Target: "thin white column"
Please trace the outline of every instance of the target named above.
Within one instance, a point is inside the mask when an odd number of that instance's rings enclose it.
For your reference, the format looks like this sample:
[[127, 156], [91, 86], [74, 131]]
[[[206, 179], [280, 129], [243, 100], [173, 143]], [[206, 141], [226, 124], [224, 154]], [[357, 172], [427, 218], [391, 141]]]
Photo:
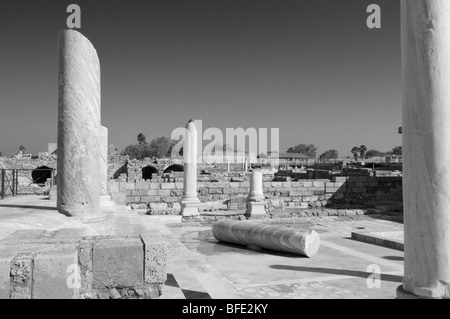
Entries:
[[184, 190], [181, 202], [181, 215], [188, 217], [199, 216], [199, 200], [197, 196], [197, 132], [195, 124], [191, 119], [184, 128], [186, 128], [183, 147], [184, 171]]

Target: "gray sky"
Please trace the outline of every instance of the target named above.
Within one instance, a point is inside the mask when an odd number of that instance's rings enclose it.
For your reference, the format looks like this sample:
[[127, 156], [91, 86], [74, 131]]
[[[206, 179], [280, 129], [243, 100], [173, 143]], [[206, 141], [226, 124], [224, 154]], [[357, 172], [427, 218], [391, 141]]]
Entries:
[[[0, 6], [0, 152], [7, 156], [15, 154], [22, 143], [29, 154], [46, 151], [48, 142], [56, 142], [57, 126], [57, 33], [66, 27], [67, 5], [75, 3], [81, 6], [82, 33], [96, 46], [102, 69], [102, 125], [109, 127], [109, 141], [121, 150], [124, 146], [137, 142], [136, 135], [142, 131], [149, 140], [161, 136], [169, 136], [174, 128], [182, 126], [191, 118], [203, 120], [203, 128], [280, 128], [280, 152], [299, 143], [315, 144], [321, 153], [329, 149], [337, 149], [341, 155], [350, 155], [351, 147], [365, 144], [369, 149], [390, 150], [402, 141], [396, 130], [401, 124], [400, 0], [134, 0], [46, 1], [1, 0]], [[380, 4], [382, 12], [382, 29], [368, 29], [366, 7], [372, 3]]]

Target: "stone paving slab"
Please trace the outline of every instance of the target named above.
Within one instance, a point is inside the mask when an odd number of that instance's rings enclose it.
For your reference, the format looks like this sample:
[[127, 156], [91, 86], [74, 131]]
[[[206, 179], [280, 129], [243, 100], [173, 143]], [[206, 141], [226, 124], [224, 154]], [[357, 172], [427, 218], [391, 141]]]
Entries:
[[[305, 223], [290, 225], [294, 227], [314, 229], [320, 234], [322, 245], [317, 256], [311, 259], [297, 257], [265, 251], [255, 252], [239, 246], [219, 243], [208, 235], [211, 230], [211, 225], [193, 224], [181, 224], [181, 216], [143, 215], [116, 207], [105, 223], [102, 231], [108, 230], [110, 234], [134, 234], [143, 230], [160, 233], [168, 244], [167, 279], [161, 298], [168, 299], [212, 298], [247, 299], [261, 298], [268, 299], [320, 299], [337, 298], [341, 299], [394, 298], [396, 289], [400, 284], [403, 274], [403, 252], [388, 248], [357, 241], [351, 239], [351, 231], [381, 232], [402, 230], [401, 223], [380, 219], [376, 216], [350, 219], [312, 217], [300, 219]], [[0, 239], [12, 233], [9, 229], [42, 229], [50, 232], [61, 229], [75, 229], [80, 227], [80, 223], [74, 223], [51, 208], [49, 202], [37, 197], [24, 199], [15, 198], [2, 208], [0, 201]], [[375, 274], [369, 266], [378, 265], [382, 274], [379, 288], [369, 288], [367, 284], [368, 277]], [[6, 230], [6, 235], [2, 236], [2, 229]], [[69, 234], [75, 230], [66, 230]], [[91, 232], [99, 231], [92, 228]], [[5, 249], [3, 255], [9, 252]]]
[[376, 245], [390, 248], [402, 251], [404, 251], [403, 231], [393, 231], [371, 232], [367, 232], [355, 231], [351, 233], [352, 239]]

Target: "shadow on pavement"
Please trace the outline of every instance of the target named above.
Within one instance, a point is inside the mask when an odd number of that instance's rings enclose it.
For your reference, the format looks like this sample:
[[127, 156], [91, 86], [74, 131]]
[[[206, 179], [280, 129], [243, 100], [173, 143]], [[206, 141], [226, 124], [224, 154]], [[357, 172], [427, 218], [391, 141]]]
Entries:
[[[373, 273], [361, 271], [357, 271], [340, 269], [318, 268], [283, 265], [272, 265], [271, 268], [281, 270], [299, 271], [328, 274], [339, 275], [355, 277], [368, 278], [373, 275]], [[380, 280], [384, 281], [388, 281], [402, 283], [403, 277], [401, 276], [381, 274]]]
[[40, 210], [57, 210], [57, 208], [55, 207], [42, 206], [24, 205], [5, 204], [4, 204], [0, 204], [0, 207], [13, 208], [33, 209]]

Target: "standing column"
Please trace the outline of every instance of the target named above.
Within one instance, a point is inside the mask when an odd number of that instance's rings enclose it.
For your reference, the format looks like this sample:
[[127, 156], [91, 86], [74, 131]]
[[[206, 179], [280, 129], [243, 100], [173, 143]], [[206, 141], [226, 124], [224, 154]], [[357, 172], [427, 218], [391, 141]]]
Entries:
[[108, 177], [108, 128], [101, 126], [100, 129], [100, 139], [99, 143], [100, 155], [99, 171], [101, 187], [101, 195], [104, 196], [108, 195], [107, 187]]
[[250, 190], [249, 194], [247, 198], [247, 204], [246, 217], [253, 217], [257, 216], [262, 217], [266, 215], [265, 208], [265, 197], [263, 193], [263, 189], [262, 172], [254, 170], [251, 176], [250, 185]]
[[184, 170], [184, 190], [181, 202], [181, 213], [183, 216], [190, 217], [199, 216], [199, 200], [197, 197], [197, 131], [193, 120], [190, 120], [185, 127], [186, 128], [185, 133], [183, 148]]
[[100, 150], [99, 155], [99, 177], [101, 186], [100, 207], [102, 210], [106, 210], [111, 211], [115, 206], [114, 202], [111, 200], [111, 196], [108, 193], [108, 128], [104, 127], [105, 126], [100, 126], [99, 149]]
[[100, 94], [100, 64], [96, 51], [90, 42], [79, 32], [72, 30], [64, 30], [59, 32], [58, 124], [57, 193], [57, 206], [60, 213], [65, 215], [89, 219], [99, 212], [99, 207], [101, 187], [98, 173], [99, 163], [99, 149], [98, 142], [99, 136], [101, 95]]
[[403, 285], [398, 288], [397, 293], [400, 298], [414, 297], [427, 298], [450, 298], [450, 118], [450, 0], [401, 0], [402, 18], [402, 58], [403, 80], [403, 182], [405, 240], [404, 241], [405, 265]]

